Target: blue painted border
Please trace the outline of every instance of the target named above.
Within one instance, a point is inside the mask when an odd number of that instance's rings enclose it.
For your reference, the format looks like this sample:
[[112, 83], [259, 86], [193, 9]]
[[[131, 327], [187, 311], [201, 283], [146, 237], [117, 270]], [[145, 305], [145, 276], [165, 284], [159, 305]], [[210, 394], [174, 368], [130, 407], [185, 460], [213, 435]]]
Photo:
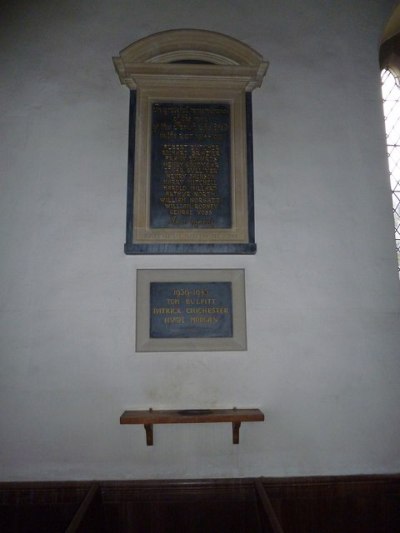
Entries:
[[247, 155], [247, 173], [248, 195], [248, 220], [249, 242], [254, 244], [255, 248], [255, 227], [254, 204], [254, 173], [253, 150], [253, 131], [252, 108], [252, 92], [246, 92], [246, 133]]
[[177, 243], [153, 244], [133, 243], [133, 236], [134, 175], [135, 153], [136, 102], [136, 91], [131, 89], [130, 94], [129, 123], [128, 150], [127, 196], [126, 242], [124, 246], [124, 253], [129, 255], [196, 254], [243, 254], [247, 255], [256, 254], [257, 246], [255, 242], [254, 199], [253, 141], [252, 126], [252, 96], [251, 92], [246, 92], [246, 118], [247, 166], [248, 206], [248, 243], [215, 243], [211, 244], [205, 243], [189, 243], [181, 244]]
[[131, 252], [126, 251], [126, 247], [131, 243], [133, 243], [133, 223], [134, 177], [135, 155], [135, 141], [136, 119], [136, 91], [131, 89], [130, 94], [129, 121], [128, 148], [128, 161], [127, 184], [127, 208], [126, 231], [126, 236], [125, 253], [128, 254]]
[[128, 255], [140, 255], [147, 254], [151, 255], [164, 254], [176, 255], [177, 254], [238, 254], [256, 254], [256, 243], [248, 243], [220, 244], [222, 243], [210, 244], [205, 243], [193, 244], [188, 243], [182, 244], [169, 243], [161, 244], [144, 244], [126, 243], [124, 249], [125, 253]]

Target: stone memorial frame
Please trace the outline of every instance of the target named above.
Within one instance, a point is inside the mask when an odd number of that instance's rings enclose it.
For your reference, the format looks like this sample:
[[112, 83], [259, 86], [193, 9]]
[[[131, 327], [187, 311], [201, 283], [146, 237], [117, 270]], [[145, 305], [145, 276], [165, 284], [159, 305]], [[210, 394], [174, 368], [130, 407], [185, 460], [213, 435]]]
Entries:
[[130, 98], [126, 240], [125, 254], [198, 254], [209, 253], [254, 254], [256, 250], [254, 224], [252, 113], [251, 91], [261, 85], [267, 66], [261, 55], [240, 41], [218, 33], [202, 30], [172, 30], [155, 34], [135, 42], [123, 50], [113, 60], [121, 82], [130, 89]]
[[243, 269], [137, 269], [136, 317], [136, 352], [221, 351], [247, 350], [245, 286], [245, 274]]

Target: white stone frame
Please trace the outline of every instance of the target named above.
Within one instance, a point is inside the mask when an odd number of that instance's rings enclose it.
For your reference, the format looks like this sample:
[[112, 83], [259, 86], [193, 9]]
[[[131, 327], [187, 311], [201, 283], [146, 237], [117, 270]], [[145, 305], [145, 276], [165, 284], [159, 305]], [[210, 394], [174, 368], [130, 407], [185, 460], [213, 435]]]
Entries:
[[[178, 86], [164, 87], [155, 89], [146, 87], [141, 88], [138, 92], [138, 101], [136, 121], [135, 176], [133, 197], [134, 201], [134, 219], [133, 232], [135, 243], [163, 243], [167, 242], [194, 243], [200, 242], [209, 243], [219, 242], [236, 243], [247, 243], [248, 231], [247, 207], [248, 205], [247, 188], [246, 143], [246, 116], [245, 103], [242, 91], [230, 88], [220, 89], [212, 87], [206, 87], [194, 88], [183, 83]], [[151, 110], [152, 104], [158, 102], [177, 103], [226, 103], [230, 104], [231, 124], [231, 171], [230, 182], [232, 197], [232, 227], [225, 229], [181, 229], [167, 228], [155, 229], [150, 227], [150, 204]]]
[[[247, 350], [246, 321], [245, 276], [244, 269], [151, 269], [147, 270], [137, 269], [136, 316], [136, 352], [176, 352], [185, 351], [189, 352], [198, 351], [230, 351]], [[224, 338], [154, 338], [150, 338], [150, 282], [232, 282], [232, 308], [233, 336]]]

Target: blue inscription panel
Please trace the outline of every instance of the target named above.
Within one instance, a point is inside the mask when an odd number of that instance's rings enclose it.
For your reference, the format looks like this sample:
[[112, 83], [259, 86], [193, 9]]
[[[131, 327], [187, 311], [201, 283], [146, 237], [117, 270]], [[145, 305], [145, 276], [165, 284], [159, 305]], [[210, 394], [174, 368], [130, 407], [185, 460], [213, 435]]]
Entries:
[[150, 282], [150, 338], [202, 338], [233, 337], [232, 306], [232, 282]]
[[231, 203], [231, 147], [230, 134], [231, 124], [230, 105], [222, 103], [153, 103], [151, 118], [150, 224], [152, 228], [198, 229], [211, 228], [230, 228], [232, 224]]

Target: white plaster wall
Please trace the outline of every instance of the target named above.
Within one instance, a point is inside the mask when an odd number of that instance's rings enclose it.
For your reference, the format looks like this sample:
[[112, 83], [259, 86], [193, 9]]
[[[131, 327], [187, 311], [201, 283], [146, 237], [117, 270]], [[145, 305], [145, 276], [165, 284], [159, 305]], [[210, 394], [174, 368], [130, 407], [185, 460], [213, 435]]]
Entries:
[[[27, 1], [6, 2], [1, 14], [0, 273], [0, 476], [2, 480], [271, 476], [398, 472], [400, 468], [399, 426], [400, 422], [400, 284], [397, 276], [377, 58], [379, 38], [396, 2], [389, 0], [350, 0], [343, 2], [312, 0], [203, 0]], [[271, 62], [264, 85], [254, 93], [254, 130], [257, 256], [128, 257], [124, 255], [128, 108], [129, 92], [119, 84], [110, 58], [132, 42], [153, 32], [180, 27], [194, 27], [224, 32], [252, 46]], [[246, 268], [248, 352], [135, 354], [135, 269], [157, 267]], [[156, 426], [154, 447], [146, 447], [143, 427], [118, 425], [124, 408], [154, 408], [261, 407], [268, 417], [265, 424], [242, 424], [240, 446], [232, 446], [230, 425]]]

